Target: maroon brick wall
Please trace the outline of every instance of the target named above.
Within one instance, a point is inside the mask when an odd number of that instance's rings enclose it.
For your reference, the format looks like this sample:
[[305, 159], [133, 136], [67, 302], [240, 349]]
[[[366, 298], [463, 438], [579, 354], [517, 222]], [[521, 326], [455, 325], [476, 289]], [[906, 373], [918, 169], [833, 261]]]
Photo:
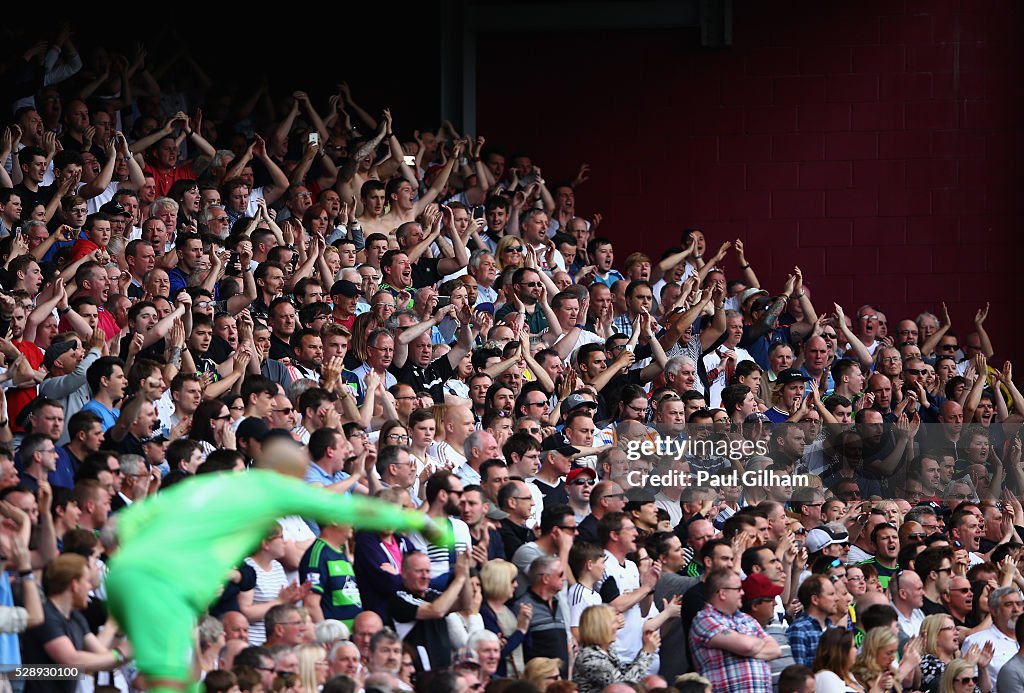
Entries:
[[1013, 319], [1019, 315], [1022, 206], [1022, 75], [1021, 5], [1010, 1], [901, 0], [849, 3], [735, 1], [734, 46], [721, 49], [699, 48], [696, 30], [566, 35], [483, 36], [479, 53], [479, 129], [496, 147], [533, 152], [548, 181], [572, 176], [581, 160], [592, 164], [593, 179], [578, 190], [578, 207], [583, 214], [602, 212], [620, 259], [636, 248], [655, 253], [676, 242], [681, 228], [700, 225], [715, 248], [724, 239], [743, 238], [761, 281], [776, 291], [794, 264], [801, 265], [820, 311], [836, 299], [849, 309], [875, 301], [893, 322], [947, 300], [958, 332], [969, 332], [974, 311], [987, 300], [994, 305], [989, 325], [999, 358], [1024, 355], [1020, 340], [1011, 340]]

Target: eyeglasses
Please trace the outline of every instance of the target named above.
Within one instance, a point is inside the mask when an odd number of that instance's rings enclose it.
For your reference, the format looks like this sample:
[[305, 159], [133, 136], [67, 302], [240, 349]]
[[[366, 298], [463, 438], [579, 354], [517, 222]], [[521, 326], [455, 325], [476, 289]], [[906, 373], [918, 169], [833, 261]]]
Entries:
[[578, 533], [579, 529], [577, 526], [569, 526], [557, 525], [557, 527], [563, 530], [570, 531], [574, 533]]
[[356, 437], [357, 438], [368, 438], [368, 434], [362, 430], [354, 430], [347, 436], [350, 438]]
[[950, 588], [949, 592], [955, 592], [963, 594], [967, 593], [972, 592], [972, 587], [964, 587], [962, 588]]
[[948, 351], [955, 351], [960, 347], [956, 344], [943, 344], [939, 346], [939, 350]]
[[518, 284], [521, 286], [525, 286], [529, 288], [539, 288], [543, 286], [542, 282], [536, 281], [538, 282], [519, 282]]
[[921, 369], [917, 369], [903, 368], [904, 372], [909, 374], [916, 375], [923, 375], [927, 372]]
[[600, 497], [602, 498], [625, 498], [625, 493], [615, 493], [613, 494], [606, 494], [603, 496]]
[[539, 427], [523, 427], [519, 429], [519, 432], [526, 432], [535, 435], [539, 434], [541, 430]]
[[234, 411], [244, 411], [244, 406], [240, 405], [234, 405], [229, 407], [229, 410]]
[[735, 587], [721, 587], [720, 590], [734, 590], [738, 591], [742, 590], [742, 586], [737, 586]]
[[272, 410], [276, 413], [289, 415], [296, 411], [291, 406], [287, 408], [279, 409]]
[[592, 486], [596, 484], [596, 480], [590, 479], [579, 479], [572, 482], [572, 485], [579, 486]]
[[505, 252], [510, 252], [521, 253], [523, 249], [522, 246], [513, 246], [508, 248], [507, 249], [506, 247]]
[[966, 677], [961, 677], [955, 680], [962, 685], [972, 684], [976, 684], [978, 677], [976, 676], [968, 676]]
[[833, 340], [837, 339], [837, 335], [834, 333], [822, 333], [823, 338], [830, 340]]
[[911, 533], [907, 536], [911, 539], [918, 540], [922, 540], [927, 538], [927, 534], [922, 532], [923, 533]]
[[389, 434], [387, 437], [388, 440], [392, 440], [400, 442], [408, 441], [411, 438], [407, 435], [399, 434]]
[[528, 406], [538, 407], [542, 407], [547, 405], [547, 401], [541, 401], [537, 402], [528, 402], [527, 405]]

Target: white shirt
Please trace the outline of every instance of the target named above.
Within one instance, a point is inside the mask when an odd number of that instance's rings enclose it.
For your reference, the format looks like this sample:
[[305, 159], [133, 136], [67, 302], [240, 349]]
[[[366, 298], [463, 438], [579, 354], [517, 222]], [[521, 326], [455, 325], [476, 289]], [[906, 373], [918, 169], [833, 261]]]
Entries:
[[999, 671], [1004, 664], [1020, 650], [1020, 646], [1014, 637], [1007, 636], [993, 626], [987, 629], [966, 637], [961, 649], [966, 652], [972, 645], [976, 645], [980, 648], [984, 647], [987, 642], [992, 642], [995, 650], [988, 668], [990, 680], [994, 683], [997, 679]]
[[[642, 627], [644, 619], [638, 602], [623, 613], [625, 624], [618, 632], [613, 646], [616, 653], [622, 661], [629, 662], [633, 660], [642, 647]], [[627, 559], [625, 565], [621, 565], [613, 554], [605, 550], [605, 573], [603, 581], [614, 578], [620, 595], [627, 594], [640, 588], [640, 577], [637, 565], [631, 561]]]
[[[722, 344], [715, 350], [710, 352], [703, 357], [703, 362], [709, 377], [712, 370], [718, 368], [724, 361], [720, 354], [731, 350], [735, 355], [733, 368], [742, 361], [754, 361], [753, 357], [744, 349], [737, 347], [730, 348]], [[709, 398], [708, 403], [711, 408], [721, 408], [722, 392], [727, 385], [726, 378], [726, 370], [724, 366], [709, 385]]]
[[911, 612], [909, 616], [906, 616], [896, 609], [900, 630], [909, 637], [917, 636], [925, 616], [922, 610], [914, 608]]

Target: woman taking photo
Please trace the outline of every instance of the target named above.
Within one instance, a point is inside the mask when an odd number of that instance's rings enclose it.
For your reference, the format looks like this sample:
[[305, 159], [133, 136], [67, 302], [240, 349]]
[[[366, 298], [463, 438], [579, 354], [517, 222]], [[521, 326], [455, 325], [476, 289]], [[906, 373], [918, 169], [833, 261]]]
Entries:
[[622, 663], [612, 649], [620, 623], [619, 618], [612, 607], [605, 605], [597, 605], [586, 608], [580, 617], [579, 634], [580, 651], [574, 665], [573, 680], [579, 687], [580, 693], [598, 693], [611, 683], [620, 682], [638, 682], [647, 675], [647, 671], [660, 644], [660, 633], [656, 630], [644, 632], [642, 649], [631, 663]]

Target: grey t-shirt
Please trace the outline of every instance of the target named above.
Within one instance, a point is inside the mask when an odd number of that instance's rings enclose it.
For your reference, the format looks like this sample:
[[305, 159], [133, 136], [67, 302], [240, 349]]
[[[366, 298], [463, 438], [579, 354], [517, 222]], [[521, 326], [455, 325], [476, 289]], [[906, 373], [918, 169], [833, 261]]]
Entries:
[[1000, 669], [995, 688], [997, 692], [1007, 693], [1024, 690], [1024, 657], [1019, 653], [1009, 659]]

